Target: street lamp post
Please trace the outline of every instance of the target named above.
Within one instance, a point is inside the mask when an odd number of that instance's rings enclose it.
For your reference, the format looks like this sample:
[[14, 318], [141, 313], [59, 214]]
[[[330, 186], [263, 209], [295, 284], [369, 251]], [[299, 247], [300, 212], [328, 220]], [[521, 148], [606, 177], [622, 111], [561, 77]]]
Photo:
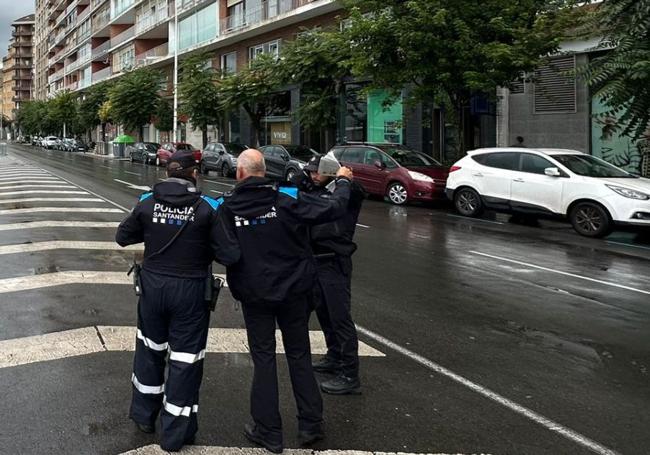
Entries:
[[174, 0], [174, 33], [175, 37], [174, 44], [174, 64], [173, 87], [173, 142], [178, 142], [178, 68], [178, 52], [179, 44], [178, 21], [178, 4], [180, 0]]

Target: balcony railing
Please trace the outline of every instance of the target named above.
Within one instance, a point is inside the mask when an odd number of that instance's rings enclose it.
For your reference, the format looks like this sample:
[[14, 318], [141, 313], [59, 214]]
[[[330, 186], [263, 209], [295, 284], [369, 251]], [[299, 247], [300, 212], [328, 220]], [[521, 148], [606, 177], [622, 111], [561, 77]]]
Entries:
[[93, 49], [92, 50], [92, 59], [95, 60], [101, 58], [105, 55], [107, 54], [111, 47], [111, 40], [107, 40], [107, 41], [103, 43], [99, 46]]
[[115, 37], [111, 39], [111, 47], [115, 47], [120, 45], [121, 44], [134, 37], [135, 35], [135, 28], [133, 25], [132, 27], [126, 30]]
[[110, 20], [110, 9], [106, 9], [92, 18], [92, 33], [95, 33], [106, 26]]
[[260, 8], [250, 10], [243, 14], [229, 16], [221, 20], [221, 33], [226, 34], [235, 32], [244, 28], [250, 27], [275, 17], [289, 12], [313, 2], [315, 0], [279, 0], [271, 1], [267, 0], [262, 2], [262, 4]]
[[207, 0], [178, 0], [179, 4], [178, 6], [179, 14], [181, 14], [190, 9], [201, 5], [202, 4], [207, 2]]
[[66, 85], [66, 89], [73, 91], [78, 89], [79, 87], [79, 83], [78, 81], [74, 81], [74, 82], [69, 83]]
[[151, 63], [159, 58], [165, 57], [169, 55], [169, 48], [168, 43], [166, 43], [149, 50], [136, 56], [136, 66], [144, 66]]
[[90, 6], [87, 6], [82, 12], [78, 14], [77, 19], [77, 23], [80, 24], [84, 19], [88, 17], [92, 9]]
[[137, 35], [147, 31], [152, 28], [164, 21], [170, 18], [173, 14], [171, 11], [172, 6], [168, 6], [167, 8], [157, 11], [153, 14], [149, 14], [139, 17], [135, 25]]
[[112, 74], [112, 70], [111, 66], [106, 68], [92, 74], [92, 81], [93, 83], [101, 81], [111, 76]]
[[62, 69], [53, 74], [48, 77], [48, 83], [51, 84], [56, 81], [60, 79], [64, 76], [64, 70]]

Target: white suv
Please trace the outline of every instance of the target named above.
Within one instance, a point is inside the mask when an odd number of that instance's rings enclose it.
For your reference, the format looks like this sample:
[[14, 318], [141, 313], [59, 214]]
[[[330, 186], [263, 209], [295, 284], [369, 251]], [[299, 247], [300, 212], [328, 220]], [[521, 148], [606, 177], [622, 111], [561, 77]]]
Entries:
[[596, 157], [572, 150], [509, 148], [486, 148], [472, 151], [450, 168], [446, 192], [460, 214], [471, 217], [479, 215], [484, 208], [500, 211], [522, 213], [537, 217], [547, 216], [568, 218], [577, 232], [582, 235], [592, 237], [602, 237], [608, 235], [615, 225], [627, 225], [650, 226], [650, 179], [637, 177]]

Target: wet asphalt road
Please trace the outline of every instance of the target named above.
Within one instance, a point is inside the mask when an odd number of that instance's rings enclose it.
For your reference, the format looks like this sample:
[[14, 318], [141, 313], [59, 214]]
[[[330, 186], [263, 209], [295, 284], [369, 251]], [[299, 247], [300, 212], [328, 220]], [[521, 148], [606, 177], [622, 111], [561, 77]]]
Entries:
[[[650, 454], [650, 323], [650, 242], [648, 233], [616, 233], [604, 240], [581, 239], [566, 223], [545, 222], [533, 227], [513, 223], [501, 215], [475, 221], [456, 217], [446, 205], [395, 207], [375, 199], [365, 203], [357, 233], [359, 249], [354, 258], [353, 305], [362, 340], [387, 356], [362, 358], [363, 395], [350, 397], [324, 397], [327, 438], [314, 448], [419, 453], [563, 454], [613, 453]], [[130, 395], [131, 352], [100, 352], [87, 355], [0, 368], [0, 386], [3, 393], [0, 429], [0, 454], [117, 454], [156, 442], [156, 438], [140, 434], [126, 418]], [[0, 283], [0, 342], [88, 327], [135, 325], [135, 298], [126, 284], [72, 284], [38, 289], [3, 291]], [[3, 177], [2, 165], [20, 160], [69, 181], [71, 185], [110, 200], [101, 206], [131, 208], [144, 188], [164, 177], [164, 171], [148, 165], [13, 145], [9, 157], [0, 157], [0, 184]], [[250, 447], [240, 431], [248, 419], [248, 390], [252, 368], [247, 354], [207, 354], [197, 443], [205, 446]], [[134, 253], [115, 250], [55, 250], [0, 255], [0, 280], [66, 271], [125, 272]], [[113, 241], [114, 227], [49, 227], [0, 231], [0, 254], [3, 246], [46, 241]], [[0, 224], [46, 221], [120, 222], [125, 213], [79, 213], [71, 212], [1, 214]], [[279, 357], [286, 447], [297, 447], [295, 413], [285, 363]], [[241, 313], [226, 291], [212, 320], [212, 327], [243, 328]], [[232, 187], [233, 181], [212, 175], [200, 182], [204, 193], [215, 195]], [[43, 201], [1, 203], [6, 198], [52, 196], [45, 191], [27, 196], [0, 196], [0, 210], [54, 205]], [[98, 202], [58, 202], [61, 207], [98, 207]]]

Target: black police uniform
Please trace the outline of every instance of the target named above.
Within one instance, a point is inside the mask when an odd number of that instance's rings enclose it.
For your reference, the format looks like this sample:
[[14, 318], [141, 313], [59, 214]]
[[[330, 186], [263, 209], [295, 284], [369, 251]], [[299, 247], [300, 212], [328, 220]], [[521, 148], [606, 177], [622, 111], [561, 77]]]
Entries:
[[[348, 393], [356, 391], [360, 386], [359, 375], [358, 340], [356, 328], [351, 316], [351, 294], [352, 256], [358, 247], [353, 240], [360, 211], [366, 195], [362, 187], [353, 181], [349, 201], [346, 208], [346, 213], [339, 219], [312, 227], [310, 232], [312, 249], [316, 258], [319, 285], [314, 304], [318, 320], [324, 333], [328, 349], [327, 356], [314, 366], [316, 371], [339, 374], [340, 378], [322, 383], [320, 388], [326, 393]], [[323, 186], [315, 185], [306, 173], [312, 170], [317, 171], [319, 158], [315, 158], [307, 165], [304, 173], [294, 182], [301, 191], [320, 197], [330, 194], [330, 190]]]
[[241, 257], [240, 261], [227, 267], [227, 280], [232, 294], [242, 305], [254, 367], [254, 374], [251, 393], [251, 412], [255, 427], [246, 429], [248, 438], [276, 452], [282, 450], [282, 425], [279, 411], [275, 332], [276, 321], [281, 331], [294, 394], [298, 410], [299, 429], [302, 434], [319, 434], [322, 430], [322, 401], [312, 368], [308, 324], [308, 308], [316, 278], [316, 270], [309, 242], [309, 226], [342, 216], [348, 203], [350, 183], [347, 179], [339, 179], [339, 185], [334, 194], [321, 197], [300, 194], [296, 188], [283, 188], [265, 178], [251, 177], [238, 184], [232, 192], [225, 195], [219, 214], [238, 241]]
[[[230, 254], [221, 249], [220, 242], [228, 242], [226, 234], [217, 223], [217, 212], [221, 201], [202, 196], [192, 182], [181, 179], [171, 178], [154, 186], [153, 191], [142, 195], [139, 202], [128, 217], [120, 224], [116, 236], [116, 242], [122, 246], [145, 242], [145, 249], [141, 277], [142, 294], [139, 299], [136, 347], [132, 379], [133, 389], [130, 417], [138, 424], [153, 427], [161, 408], [161, 449], [178, 450], [186, 443], [191, 443], [197, 430], [198, 395], [203, 373], [203, 363], [208, 333], [209, 311], [204, 299], [205, 283], [209, 267], [216, 255], [226, 264], [231, 253], [233, 261], [237, 259], [236, 252], [230, 246]], [[189, 225], [163, 254], [155, 255], [176, 233], [189, 217]], [[167, 380], [164, 376], [168, 352], [169, 356]]]

